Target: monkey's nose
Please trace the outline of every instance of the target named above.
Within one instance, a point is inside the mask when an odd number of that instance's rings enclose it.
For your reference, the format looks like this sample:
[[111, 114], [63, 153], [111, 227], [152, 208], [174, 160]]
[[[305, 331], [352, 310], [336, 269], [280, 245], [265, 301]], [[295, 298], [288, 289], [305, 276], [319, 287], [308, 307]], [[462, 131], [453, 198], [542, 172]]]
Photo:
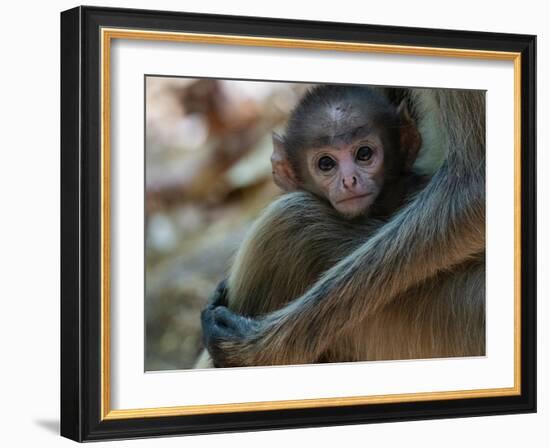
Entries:
[[342, 180], [344, 188], [348, 189], [356, 186], [357, 182], [357, 180], [356, 176], [352, 176], [350, 177], [344, 177]]

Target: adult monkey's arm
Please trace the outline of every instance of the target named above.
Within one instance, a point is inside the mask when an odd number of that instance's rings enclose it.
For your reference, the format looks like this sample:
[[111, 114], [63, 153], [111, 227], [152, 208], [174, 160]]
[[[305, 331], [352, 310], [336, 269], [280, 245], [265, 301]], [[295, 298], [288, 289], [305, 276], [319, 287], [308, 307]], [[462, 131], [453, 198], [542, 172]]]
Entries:
[[422, 120], [437, 116], [440, 121], [447, 154], [446, 160], [425, 189], [409, 204], [360, 247], [328, 271], [309, 291], [286, 306], [259, 319], [248, 319], [235, 314], [223, 306], [210, 306], [203, 314], [203, 327], [206, 345], [217, 365], [226, 366], [310, 363], [318, 360], [323, 351], [338, 339], [342, 328], [361, 324], [364, 318], [375, 313], [409, 288], [433, 276], [441, 270], [451, 271], [454, 266], [485, 250], [485, 155], [484, 98], [481, 92], [425, 90], [412, 99], [414, 104], [429, 103], [435, 105]]

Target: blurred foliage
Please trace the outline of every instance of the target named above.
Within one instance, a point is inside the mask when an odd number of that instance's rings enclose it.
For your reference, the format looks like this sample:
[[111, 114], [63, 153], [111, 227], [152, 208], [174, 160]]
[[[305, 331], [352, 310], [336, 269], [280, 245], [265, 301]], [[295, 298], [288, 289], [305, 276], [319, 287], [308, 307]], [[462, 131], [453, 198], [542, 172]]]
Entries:
[[200, 312], [217, 283], [226, 276], [232, 258], [248, 228], [261, 211], [279, 192], [272, 181], [270, 160], [272, 131], [282, 128], [290, 111], [308, 85], [300, 84], [155, 77], [146, 77], [146, 196], [145, 213], [146, 235], [146, 266], [145, 307], [146, 329], [145, 370], [183, 369], [192, 367], [201, 348]]

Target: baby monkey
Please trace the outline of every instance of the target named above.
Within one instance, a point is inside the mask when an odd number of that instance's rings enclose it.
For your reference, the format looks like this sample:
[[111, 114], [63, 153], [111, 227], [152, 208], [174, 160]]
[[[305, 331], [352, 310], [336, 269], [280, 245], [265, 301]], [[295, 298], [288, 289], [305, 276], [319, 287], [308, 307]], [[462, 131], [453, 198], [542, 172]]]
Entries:
[[341, 216], [347, 219], [388, 216], [403, 204], [405, 197], [419, 188], [425, 181], [411, 171], [421, 145], [421, 138], [404, 100], [397, 108], [379, 91], [364, 86], [322, 85], [309, 91], [292, 112], [283, 138], [274, 133], [272, 162], [274, 182], [285, 191], [305, 190], [328, 201]]
[[[279, 309], [301, 295], [329, 269], [363, 243], [382, 221], [404, 204], [408, 196], [422, 188], [426, 180], [412, 172], [412, 168], [421, 145], [421, 137], [404, 101], [397, 106], [391, 103], [381, 91], [362, 86], [322, 85], [309, 90], [291, 113], [284, 136], [273, 134], [272, 170], [275, 183], [287, 193], [270, 205], [258, 219], [238, 251], [228, 279], [220, 284], [210, 300], [209, 310], [221, 305], [228, 306], [232, 311], [248, 317], [259, 316]], [[223, 327], [213, 327], [208, 318], [213, 314], [203, 312], [203, 329], [206, 348], [210, 338], [220, 337], [212, 333], [213, 329], [223, 331]], [[196, 368], [212, 367], [212, 362], [205, 349], [196, 364]], [[326, 355], [320, 361], [343, 360], [338, 356]]]

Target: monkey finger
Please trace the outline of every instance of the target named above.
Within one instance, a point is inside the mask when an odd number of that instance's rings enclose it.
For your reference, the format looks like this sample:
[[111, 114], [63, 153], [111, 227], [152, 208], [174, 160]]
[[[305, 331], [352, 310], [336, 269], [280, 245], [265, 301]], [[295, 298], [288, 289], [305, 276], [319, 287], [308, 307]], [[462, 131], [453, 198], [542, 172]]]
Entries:
[[239, 326], [239, 320], [245, 319], [237, 315], [224, 306], [217, 306], [213, 311], [214, 316], [217, 325], [221, 325], [228, 328], [232, 328], [237, 329]]
[[219, 325], [215, 315], [214, 309], [206, 308], [201, 314], [201, 322], [202, 326], [203, 334], [204, 345], [208, 348], [210, 348], [213, 342], [223, 339], [227, 339], [231, 337], [233, 333], [224, 325]]
[[208, 301], [208, 307], [213, 308], [220, 306], [227, 306], [228, 302], [227, 301], [227, 279], [223, 279], [217, 286], [215, 290], [209, 298]]
[[258, 328], [258, 322], [254, 319], [242, 316], [235, 313], [225, 307], [218, 307], [213, 311], [215, 316], [216, 324], [224, 329], [231, 334], [232, 339], [242, 339], [253, 334]]

